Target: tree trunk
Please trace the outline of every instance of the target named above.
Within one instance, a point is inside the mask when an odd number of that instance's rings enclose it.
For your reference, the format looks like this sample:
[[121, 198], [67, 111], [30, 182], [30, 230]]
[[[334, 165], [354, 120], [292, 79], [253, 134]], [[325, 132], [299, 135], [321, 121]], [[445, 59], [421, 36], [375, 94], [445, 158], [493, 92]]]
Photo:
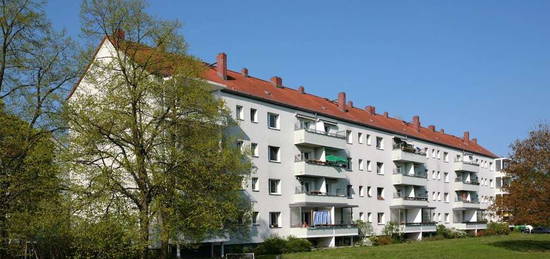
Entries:
[[164, 214], [162, 209], [160, 209], [159, 214], [158, 226], [160, 231], [160, 259], [164, 259], [168, 258], [168, 233], [166, 233], [166, 228], [165, 230], [163, 222], [164, 218]]
[[148, 215], [148, 203], [147, 205], [143, 207], [140, 211], [140, 236], [142, 243], [141, 259], [147, 259], [149, 256], [149, 227], [150, 223]]
[[6, 227], [7, 229], [7, 217], [6, 212], [2, 209], [0, 209], [0, 258], [7, 258], [8, 254], [7, 252], [8, 244], [8, 233]]

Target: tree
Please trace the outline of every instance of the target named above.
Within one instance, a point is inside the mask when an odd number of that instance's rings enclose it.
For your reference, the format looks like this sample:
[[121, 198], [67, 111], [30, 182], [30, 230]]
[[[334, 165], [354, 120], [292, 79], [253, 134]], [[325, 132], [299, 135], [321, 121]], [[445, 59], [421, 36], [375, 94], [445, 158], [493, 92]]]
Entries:
[[517, 224], [550, 225], [550, 125], [539, 125], [538, 128], [530, 132], [528, 138], [516, 141], [511, 145], [512, 149], [512, 153], [508, 166], [504, 169], [506, 174], [510, 176], [512, 180], [510, 184], [504, 189], [510, 194], [504, 195], [501, 199], [497, 199], [493, 206], [493, 210], [500, 211], [507, 211], [511, 212], [511, 224]]
[[206, 65], [187, 54], [184, 39], [176, 33], [180, 23], [157, 20], [144, 12], [145, 2], [136, 0], [89, 0], [82, 3], [83, 33], [97, 40], [100, 34], [113, 46], [112, 57], [90, 60], [91, 64], [79, 87], [66, 106], [66, 119], [70, 127], [67, 155], [71, 173], [78, 183], [75, 187], [79, 211], [82, 219], [95, 220], [114, 214], [135, 224], [139, 238], [133, 242], [139, 244], [142, 257], [147, 257], [149, 247], [159, 240], [163, 253], [169, 241], [195, 242], [211, 235], [220, 235], [228, 231], [243, 229], [240, 219], [248, 215], [250, 204], [241, 192], [243, 179], [250, 172], [250, 164], [227, 132], [235, 126], [222, 101], [214, 96], [214, 90], [200, 77]]

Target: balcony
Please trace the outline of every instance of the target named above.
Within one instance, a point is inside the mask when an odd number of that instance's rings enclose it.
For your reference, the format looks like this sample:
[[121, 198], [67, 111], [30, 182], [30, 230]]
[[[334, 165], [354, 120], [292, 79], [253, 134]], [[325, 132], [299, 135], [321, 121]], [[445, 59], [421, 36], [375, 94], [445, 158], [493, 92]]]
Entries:
[[405, 233], [426, 232], [435, 232], [436, 230], [436, 223], [434, 222], [423, 222], [421, 223], [403, 223], [399, 225], [400, 229], [401, 232]]
[[394, 208], [416, 207], [427, 207], [428, 205], [428, 197], [423, 196], [419, 196], [411, 197], [394, 194], [394, 197], [391, 202], [391, 207]]
[[329, 194], [317, 191], [303, 192], [297, 189], [292, 198], [292, 204], [319, 204], [336, 205], [340, 204], [341, 205], [347, 205], [349, 200], [345, 194], [337, 193], [333, 193]]
[[425, 186], [427, 183], [427, 175], [423, 173], [407, 174], [403, 172], [401, 171], [403, 170], [394, 169], [393, 176], [393, 184], [396, 185], [406, 185]]
[[352, 224], [345, 224], [341, 225], [332, 225], [309, 227], [290, 227], [290, 235], [300, 238], [328, 237], [337, 236], [354, 236], [358, 235], [358, 229], [356, 225]]
[[468, 181], [461, 179], [463, 178], [458, 177], [456, 179], [455, 177], [455, 182], [454, 184], [455, 190], [460, 191], [468, 191], [475, 192], [479, 191], [479, 181], [478, 183], [477, 179]]
[[345, 167], [335, 164], [320, 161], [308, 160], [304, 160], [296, 159], [294, 166], [294, 174], [297, 176], [313, 176], [320, 177], [335, 178], [339, 179], [346, 178], [346, 174], [344, 173], [348, 170]]
[[392, 156], [392, 160], [394, 161], [405, 162], [411, 162], [419, 164], [423, 164], [427, 161], [426, 154], [420, 150], [416, 150], [412, 145], [399, 144], [395, 144], [393, 145]]
[[478, 209], [482, 208], [481, 207], [481, 205], [479, 201], [475, 200], [469, 200], [461, 199], [457, 199], [453, 204], [453, 209], [458, 210]]
[[454, 171], [465, 171], [478, 173], [479, 171], [479, 164], [472, 161], [466, 161], [462, 159], [459, 159], [454, 161], [453, 166]]
[[487, 225], [485, 221], [480, 221], [478, 222], [469, 222], [455, 223], [454, 222], [453, 227], [460, 230], [473, 230], [486, 229], [487, 227]]
[[311, 129], [307, 129], [299, 127], [295, 129], [294, 138], [294, 144], [299, 145], [318, 147], [322, 146], [325, 147], [329, 147], [337, 149], [346, 149], [346, 140], [345, 134], [339, 132], [333, 133]]

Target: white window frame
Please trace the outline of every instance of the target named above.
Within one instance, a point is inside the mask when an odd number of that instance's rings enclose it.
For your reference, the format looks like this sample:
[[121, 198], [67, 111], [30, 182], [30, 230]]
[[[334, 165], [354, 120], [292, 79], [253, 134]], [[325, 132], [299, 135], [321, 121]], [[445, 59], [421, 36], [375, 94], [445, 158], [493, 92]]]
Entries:
[[[268, 127], [270, 129], [280, 130], [280, 115], [275, 113], [269, 112], [267, 113]], [[273, 128], [271, 125], [271, 116], [275, 116], [275, 124], [276, 124]]]
[[251, 143], [251, 155], [254, 157], [259, 157], [259, 148], [258, 143]]
[[353, 142], [353, 134], [351, 130], [346, 130], [346, 140], [348, 144], [352, 144]]
[[257, 177], [252, 177], [251, 180], [251, 187], [252, 191], [258, 192], [260, 190], [259, 185], [259, 178]]
[[384, 138], [382, 137], [377, 136], [376, 139], [376, 148], [380, 150], [384, 150]]
[[360, 171], [364, 171], [364, 164], [363, 159], [358, 159], [358, 166]]
[[[268, 146], [268, 158], [269, 162], [280, 162], [281, 160], [281, 148], [276, 146]], [[271, 154], [272, 154], [271, 150], [272, 148], [276, 148], [277, 152], [276, 153], [276, 159], [272, 159]]]
[[250, 116], [251, 122], [256, 123], [258, 123], [258, 110], [254, 108], [251, 108], [250, 111]]
[[244, 109], [242, 105], [236, 105], [236, 119], [238, 120], [242, 120], [240, 121], [244, 120]]
[[[268, 190], [270, 195], [281, 195], [281, 180], [279, 179], [270, 178], [268, 181]], [[272, 183], [273, 181], [277, 181], [276, 190], [276, 192], [272, 192]]]
[[359, 144], [363, 144], [364, 143], [363, 138], [363, 134], [362, 132], [358, 132], [358, 142]]
[[[280, 228], [282, 227], [281, 220], [281, 212], [269, 212], [269, 227], [272, 228]], [[273, 221], [272, 222], [273, 217], [272, 215], [277, 215], [277, 221], [275, 225]]]

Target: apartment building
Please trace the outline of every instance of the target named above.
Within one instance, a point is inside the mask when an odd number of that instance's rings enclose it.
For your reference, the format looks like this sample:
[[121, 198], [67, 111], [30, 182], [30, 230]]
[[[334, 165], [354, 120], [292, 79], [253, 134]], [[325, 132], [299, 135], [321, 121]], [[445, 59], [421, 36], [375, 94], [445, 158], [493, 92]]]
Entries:
[[[227, 69], [227, 54], [217, 55], [217, 62], [205, 71], [203, 78], [219, 89], [214, 94], [223, 99], [239, 124], [231, 133], [238, 137], [238, 145], [250, 149], [255, 169], [243, 188], [253, 203], [253, 218], [249, 237], [242, 239], [227, 238], [215, 241], [230, 244], [258, 243], [273, 235], [306, 238], [318, 246], [330, 247], [351, 244], [359, 232], [354, 222], [361, 220], [371, 223], [376, 234], [380, 234], [388, 222], [398, 223], [401, 231], [410, 239], [419, 239], [435, 231], [437, 223], [465, 231], [475, 231], [486, 228], [485, 213], [495, 194], [495, 160], [497, 156], [477, 143], [466, 131], [462, 137], [450, 135], [432, 125], [424, 127], [418, 115], [409, 121], [393, 118], [387, 112], [378, 113], [374, 106], [355, 107], [343, 92], [332, 98], [319, 97], [307, 93], [304, 87], [287, 88], [279, 76], [267, 81], [250, 76], [247, 68], [238, 72]], [[113, 46], [108, 39], [102, 42], [96, 55], [110, 55]]]

